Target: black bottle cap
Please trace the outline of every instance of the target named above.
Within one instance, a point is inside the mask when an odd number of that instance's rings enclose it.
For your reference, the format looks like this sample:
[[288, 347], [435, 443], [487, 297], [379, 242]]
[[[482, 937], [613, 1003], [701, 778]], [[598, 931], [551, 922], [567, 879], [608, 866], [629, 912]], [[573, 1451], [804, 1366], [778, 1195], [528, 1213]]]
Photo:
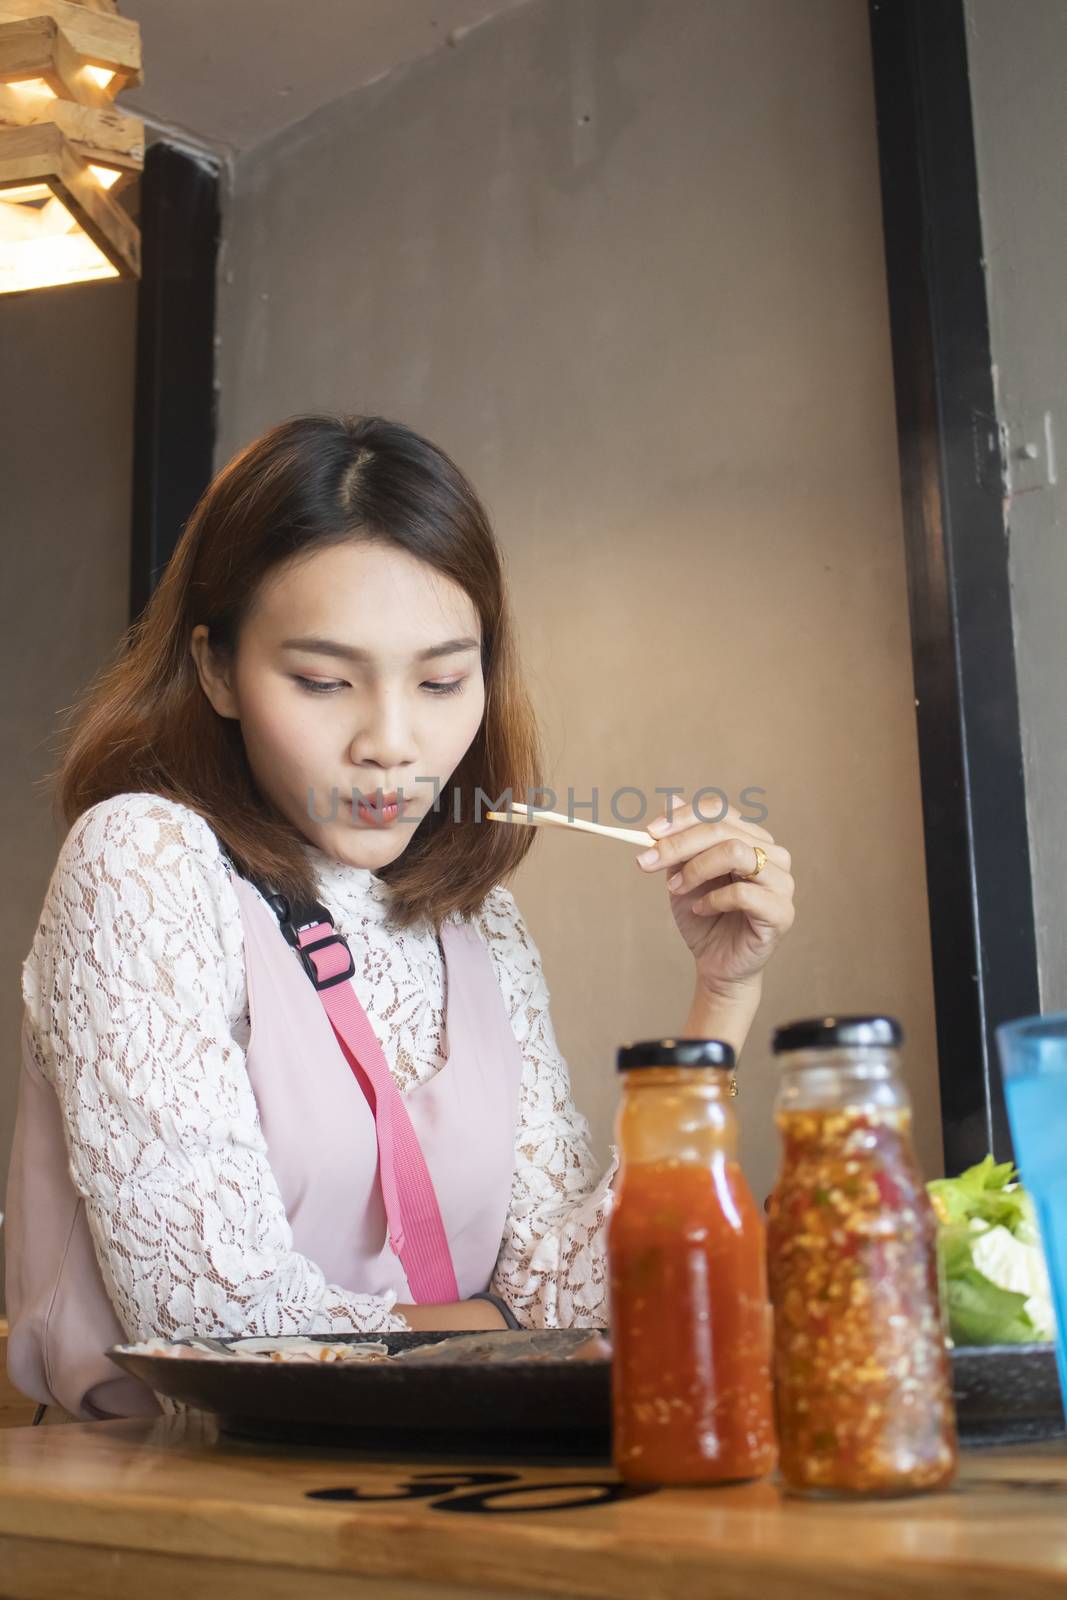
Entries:
[[777, 1054], [804, 1049], [865, 1046], [900, 1047], [904, 1036], [900, 1023], [891, 1016], [876, 1014], [862, 1015], [835, 1015], [798, 1020], [776, 1028], [772, 1041], [772, 1053]]
[[732, 1046], [722, 1040], [690, 1038], [677, 1039], [667, 1038], [627, 1043], [617, 1049], [617, 1071], [656, 1066], [735, 1068], [735, 1054]]

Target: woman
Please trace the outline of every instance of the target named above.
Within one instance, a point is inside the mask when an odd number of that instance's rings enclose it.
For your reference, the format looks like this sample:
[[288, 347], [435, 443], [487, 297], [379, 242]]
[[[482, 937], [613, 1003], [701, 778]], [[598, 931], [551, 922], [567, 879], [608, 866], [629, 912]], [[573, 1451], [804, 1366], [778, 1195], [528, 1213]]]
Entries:
[[[282, 423], [245, 448], [206, 489], [145, 612], [76, 712], [57, 784], [67, 833], [24, 971], [23, 1071], [8, 1198], [9, 1367], [14, 1382], [63, 1418], [159, 1410], [152, 1393], [108, 1363], [103, 1350], [126, 1339], [518, 1326], [593, 1326], [607, 1322], [604, 1240], [617, 1154], [599, 1177], [553, 1032], [539, 954], [504, 881], [534, 845], [535, 830], [477, 820], [476, 797], [525, 796], [542, 782], [536, 726], [519, 670], [499, 554], [485, 509], [445, 453], [404, 426], [383, 419], [305, 416]], [[677, 807], [647, 872], [666, 872], [674, 919], [694, 961], [694, 1000], [681, 1032], [744, 1043], [759, 999], [762, 969], [793, 917], [789, 853], [734, 812], [715, 824]], [[430, 1168], [454, 1264], [455, 1298], [417, 1304], [388, 1230], [368, 1084], [343, 1053], [313, 984], [284, 937], [270, 893], [295, 906], [321, 902], [354, 953], [353, 979]]]

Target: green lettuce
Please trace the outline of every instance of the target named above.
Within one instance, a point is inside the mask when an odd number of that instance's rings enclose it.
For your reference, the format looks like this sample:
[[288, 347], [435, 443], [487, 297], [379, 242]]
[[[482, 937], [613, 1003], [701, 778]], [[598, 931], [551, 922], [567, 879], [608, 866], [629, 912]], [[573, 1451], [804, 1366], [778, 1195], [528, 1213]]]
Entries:
[[1005, 1187], [1014, 1183], [1015, 1171], [1011, 1162], [997, 1164], [990, 1154], [983, 1161], [965, 1171], [956, 1178], [934, 1180], [926, 1185], [941, 1219], [945, 1224], [970, 1223], [973, 1219], [992, 1225], [1005, 1225], [1013, 1232], [1026, 1213], [1026, 1204], [1021, 1187]]
[[[957, 1344], [1025, 1343], [1050, 1338], [1051, 1303], [1031, 1198], [1018, 1183], [1012, 1162], [996, 1163], [990, 1155], [955, 1178], [934, 1180], [927, 1187], [939, 1219], [938, 1240], [939, 1265], [951, 1338]], [[976, 1246], [983, 1266], [989, 1270], [983, 1272], [975, 1259]], [[1029, 1292], [1019, 1292], [1018, 1283], [1023, 1283]]]

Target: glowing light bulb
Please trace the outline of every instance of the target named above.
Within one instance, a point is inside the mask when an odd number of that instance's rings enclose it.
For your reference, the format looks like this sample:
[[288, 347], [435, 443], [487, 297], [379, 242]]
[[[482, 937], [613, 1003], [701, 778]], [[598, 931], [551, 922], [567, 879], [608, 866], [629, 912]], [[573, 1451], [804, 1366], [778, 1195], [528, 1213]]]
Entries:
[[103, 188], [110, 189], [121, 175], [118, 169], [106, 167], [91, 163], [90, 170]]
[[0, 190], [0, 294], [103, 278], [115, 278], [120, 274], [47, 183], [38, 183]]
[[6, 87], [29, 99], [35, 98], [48, 99], [57, 98], [55, 92], [44, 78], [37, 77], [9, 82]]

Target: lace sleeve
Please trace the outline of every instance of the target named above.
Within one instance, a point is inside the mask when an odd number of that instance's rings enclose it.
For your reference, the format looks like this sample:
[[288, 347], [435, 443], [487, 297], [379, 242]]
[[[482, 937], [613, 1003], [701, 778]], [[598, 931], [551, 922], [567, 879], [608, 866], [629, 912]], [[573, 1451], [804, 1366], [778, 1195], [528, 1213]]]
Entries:
[[498, 885], [488, 896], [478, 920], [478, 927], [492, 954], [511, 1021], [523, 1053], [515, 1174], [502, 1243], [490, 1287], [504, 1298], [524, 1327], [608, 1326], [609, 1294], [606, 1266], [606, 1220], [614, 1199], [612, 1180], [618, 1167], [617, 1147], [611, 1146], [608, 1167], [600, 1175], [592, 1153], [588, 1120], [575, 1106], [567, 1065], [557, 1046], [549, 1010], [549, 995], [538, 950], [509, 891]]
[[23, 966], [23, 994], [46, 1069], [60, 1099], [74, 1185], [85, 1198], [88, 1222], [106, 1288], [129, 1338], [408, 1330], [406, 1318], [391, 1311], [397, 1295], [360, 1295], [328, 1282], [314, 1262], [296, 1252], [281, 1196], [268, 1160], [253, 1091], [232, 1026], [243, 1016], [246, 994], [240, 905], [214, 831], [193, 810], [150, 794], [123, 794], [94, 806], [77, 821], [61, 849], [30, 955]]

